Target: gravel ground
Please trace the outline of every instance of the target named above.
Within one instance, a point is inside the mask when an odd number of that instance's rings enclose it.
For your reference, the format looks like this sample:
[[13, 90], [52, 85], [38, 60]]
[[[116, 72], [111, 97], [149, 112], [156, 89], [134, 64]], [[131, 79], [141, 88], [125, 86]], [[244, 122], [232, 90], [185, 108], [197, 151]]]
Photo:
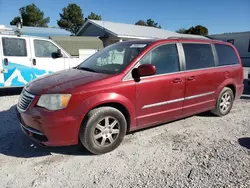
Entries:
[[0, 187], [86, 187], [147, 187], [151, 188], [158, 187], [250, 187], [250, 118], [249, 114], [250, 104], [250, 88], [246, 87], [242, 99], [236, 101], [234, 106], [230, 114], [221, 118], [215, 117], [208, 113], [205, 113], [163, 125], [130, 134], [126, 136], [121, 146], [111, 153], [99, 156], [94, 156], [77, 146], [70, 147], [50, 148], [43, 148], [33, 145], [31, 141], [21, 132], [15, 112], [15, 106], [18, 100], [18, 95], [21, 91], [9, 91], [8, 96], [4, 93], [0, 99]]

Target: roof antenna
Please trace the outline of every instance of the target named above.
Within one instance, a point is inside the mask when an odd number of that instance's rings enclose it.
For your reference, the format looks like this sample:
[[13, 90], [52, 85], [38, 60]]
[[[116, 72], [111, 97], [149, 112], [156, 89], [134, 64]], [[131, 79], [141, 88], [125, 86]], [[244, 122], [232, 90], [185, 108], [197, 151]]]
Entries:
[[22, 36], [21, 35], [21, 32], [23, 24], [23, 21], [21, 11], [20, 12], [20, 22], [17, 22], [16, 27], [17, 27], [16, 31], [15, 31], [18, 37]]

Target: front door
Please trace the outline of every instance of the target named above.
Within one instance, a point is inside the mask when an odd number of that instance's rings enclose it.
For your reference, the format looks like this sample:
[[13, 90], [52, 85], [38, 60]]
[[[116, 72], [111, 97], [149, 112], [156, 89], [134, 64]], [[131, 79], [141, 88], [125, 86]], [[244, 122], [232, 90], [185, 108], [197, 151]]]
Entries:
[[1, 49], [2, 47], [1, 54], [1, 65], [0, 82], [0, 86], [9, 87], [16, 87], [23, 86], [33, 79], [31, 75], [32, 71], [31, 62], [30, 56], [31, 57], [30, 51], [29, 40], [30, 39], [21, 37], [11, 36], [10, 37], [6, 36], [1, 38]]
[[177, 47], [176, 44], [165, 44], [155, 48], [146, 55], [144, 57], [139, 63], [142, 64], [151, 64], [155, 65], [156, 69], [156, 75], [151, 76], [147, 77], [142, 77], [140, 81], [136, 83], [136, 102], [137, 122], [140, 127], [156, 124], [167, 121], [172, 120], [181, 116], [183, 104], [185, 87], [185, 80], [184, 73], [180, 72], [180, 65]]
[[215, 100], [214, 96], [219, 83], [221, 80], [217, 80], [218, 78], [217, 74], [219, 73], [215, 68], [215, 62], [212, 50], [212, 46], [209, 44], [201, 44], [187, 43], [183, 43], [184, 54], [185, 54], [186, 84], [185, 97], [183, 109], [183, 115], [190, 115], [198, 112], [207, 110], [212, 108], [215, 104]]
[[63, 57], [57, 57], [56, 54], [59, 48], [53, 43], [51, 41], [43, 39], [32, 39], [32, 46], [33, 44], [32, 53], [32, 62], [34, 77], [34, 79], [41, 76], [45, 75], [62, 70], [69, 67], [68, 66], [68, 64], [66, 68], [65, 62], [65, 58], [67, 58], [64, 53], [63, 51], [62, 53]]

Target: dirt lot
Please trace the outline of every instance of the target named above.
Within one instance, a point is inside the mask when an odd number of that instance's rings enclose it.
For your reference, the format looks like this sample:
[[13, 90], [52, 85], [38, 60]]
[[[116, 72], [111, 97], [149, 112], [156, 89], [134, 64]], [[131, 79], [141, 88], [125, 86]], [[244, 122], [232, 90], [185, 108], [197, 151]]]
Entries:
[[244, 93], [241, 99], [236, 102], [230, 114], [222, 118], [215, 117], [208, 113], [205, 113], [163, 125], [137, 132], [127, 135], [121, 146], [113, 152], [99, 156], [94, 156], [76, 146], [71, 147], [51, 148], [43, 148], [33, 145], [31, 141], [21, 132], [15, 113], [15, 108], [20, 90], [1, 91], [0, 102], [0, 187], [75, 187], [151, 187], [250, 187], [250, 88], [246, 85]]

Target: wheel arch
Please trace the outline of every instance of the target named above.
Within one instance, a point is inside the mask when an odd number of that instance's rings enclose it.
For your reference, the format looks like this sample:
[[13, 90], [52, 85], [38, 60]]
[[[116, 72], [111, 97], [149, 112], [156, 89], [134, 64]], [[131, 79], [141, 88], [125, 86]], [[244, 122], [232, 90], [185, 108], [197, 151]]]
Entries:
[[233, 92], [235, 98], [236, 94], [236, 84], [234, 80], [232, 79], [227, 79], [229, 80], [225, 80], [218, 88], [215, 94], [215, 98], [217, 101], [218, 96], [219, 98], [220, 93], [223, 89], [223, 88], [227, 87], [231, 89]]
[[108, 103], [104, 103], [97, 106], [90, 110], [90, 111], [96, 108], [103, 107], [112, 107], [120, 111], [124, 116], [126, 120], [127, 124], [127, 130], [129, 133], [131, 123], [129, 122], [131, 122], [131, 118], [128, 110], [123, 104], [116, 102], [106, 102]]
[[[115, 108], [122, 112], [122, 113], [125, 117], [127, 122], [127, 131], [129, 132], [132, 127], [136, 126], [135, 108], [133, 104], [129, 99], [122, 95], [115, 93], [101, 93], [103, 94], [98, 94], [91, 97], [83, 101], [76, 110], [76, 113], [81, 117], [82, 123], [85, 119], [87, 114], [92, 110], [99, 107], [108, 106]], [[76, 131], [79, 132], [79, 131], [80, 130]]]

